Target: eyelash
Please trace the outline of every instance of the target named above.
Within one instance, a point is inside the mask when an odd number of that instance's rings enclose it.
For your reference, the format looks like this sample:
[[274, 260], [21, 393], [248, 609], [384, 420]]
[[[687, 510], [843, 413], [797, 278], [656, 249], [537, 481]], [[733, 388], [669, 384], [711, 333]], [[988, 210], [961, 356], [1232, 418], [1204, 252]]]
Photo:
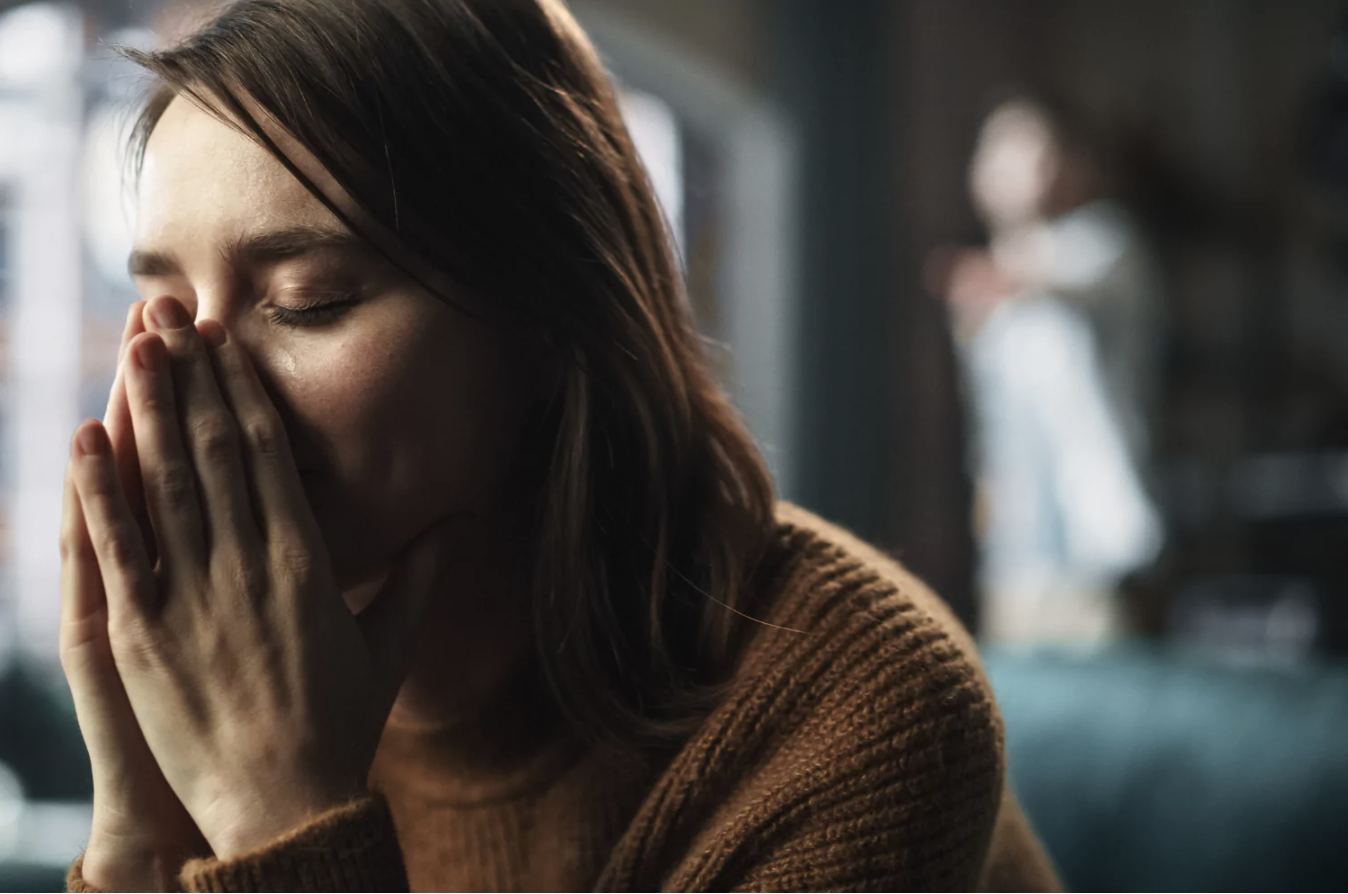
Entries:
[[293, 328], [321, 326], [333, 322], [346, 314], [359, 301], [355, 295], [338, 293], [330, 300], [314, 302], [301, 307], [289, 307], [278, 305], [271, 305], [267, 311], [275, 324]]

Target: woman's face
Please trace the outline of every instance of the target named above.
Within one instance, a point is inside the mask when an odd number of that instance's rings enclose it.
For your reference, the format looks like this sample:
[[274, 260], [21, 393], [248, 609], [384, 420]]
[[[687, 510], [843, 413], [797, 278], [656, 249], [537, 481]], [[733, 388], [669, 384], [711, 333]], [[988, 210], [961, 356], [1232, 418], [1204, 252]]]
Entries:
[[[483, 325], [442, 302], [356, 238], [265, 149], [181, 97], [170, 104], [148, 142], [140, 188], [132, 273], [142, 297], [174, 296], [202, 319], [217, 319], [249, 350], [287, 426], [297, 464], [342, 585], [348, 589], [378, 577], [415, 536], [449, 515], [492, 520], [503, 510], [534, 385], [525, 339], [502, 328]], [[282, 148], [346, 214], [360, 213], [310, 156], [280, 134]]]
[[1012, 226], [1029, 222], [1045, 213], [1062, 160], [1057, 140], [1043, 117], [1032, 108], [1013, 102], [996, 109], [984, 123], [969, 171], [970, 190], [979, 213], [991, 227]]

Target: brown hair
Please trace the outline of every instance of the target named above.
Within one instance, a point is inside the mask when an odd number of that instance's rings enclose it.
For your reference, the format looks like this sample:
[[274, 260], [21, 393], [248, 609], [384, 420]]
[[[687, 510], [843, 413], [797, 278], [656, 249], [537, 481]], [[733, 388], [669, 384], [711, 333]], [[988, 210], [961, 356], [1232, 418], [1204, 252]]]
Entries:
[[536, 324], [564, 362], [545, 434], [546, 470], [538, 501], [533, 603], [537, 655], [559, 705], [591, 735], [664, 739], [684, 732], [729, 670], [747, 610], [750, 577], [773, 532], [771, 481], [749, 435], [708, 372], [658, 205], [620, 115], [613, 90], [588, 38], [559, 0], [241, 0], [179, 46], [151, 54], [126, 51], [161, 81], [136, 128], [137, 160], [166, 105], [178, 94], [187, 95], [263, 144], [359, 235], [380, 245], [333, 206], [275, 145], [248, 109], [261, 108], [311, 153], [402, 250], [444, 272], [464, 286]]

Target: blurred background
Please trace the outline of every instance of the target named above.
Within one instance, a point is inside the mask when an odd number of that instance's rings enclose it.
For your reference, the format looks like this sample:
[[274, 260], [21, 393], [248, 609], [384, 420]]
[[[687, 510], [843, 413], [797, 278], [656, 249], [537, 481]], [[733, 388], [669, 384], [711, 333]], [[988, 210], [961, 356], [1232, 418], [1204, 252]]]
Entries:
[[[899, 557], [941, 593], [980, 638], [1005, 718], [1012, 783], [1071, 888], [1107, 890], [1343, 890], [1348, 884], [1348, 205], [1348, 2], [1325, 0], [573, 0], [621, 88], [626, 114], [675, 232], [696, 314], [718, 368], [768, 457], [783, 495], [847, 526]], [[127, 304], [128, 187], [119, 150], [144, 80], [106, 45], [157, 46], [186, 32], [212, 4], [148, 0], [0, 1], [0, 890], [57, 890], [88, 829], [89, 771], [56, 660], [60, 491], [69, 434], [81, 418], [102, 413]]]

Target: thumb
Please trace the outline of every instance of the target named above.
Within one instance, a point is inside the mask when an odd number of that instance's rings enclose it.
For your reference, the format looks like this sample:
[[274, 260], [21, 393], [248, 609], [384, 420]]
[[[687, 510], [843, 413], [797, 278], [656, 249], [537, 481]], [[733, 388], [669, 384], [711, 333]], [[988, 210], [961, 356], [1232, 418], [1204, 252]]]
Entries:
[[430, 598], [441, 586], [445, 563], [444, 555], [456, 528], [451, 522], [442, 522], [424, 532], [408, 546], [372, 602], [356, 619], [364, 637], [376, 676], [389, 699], [395, 695], [409, 669], [413, 651], [410, 640], [418, 627]]

